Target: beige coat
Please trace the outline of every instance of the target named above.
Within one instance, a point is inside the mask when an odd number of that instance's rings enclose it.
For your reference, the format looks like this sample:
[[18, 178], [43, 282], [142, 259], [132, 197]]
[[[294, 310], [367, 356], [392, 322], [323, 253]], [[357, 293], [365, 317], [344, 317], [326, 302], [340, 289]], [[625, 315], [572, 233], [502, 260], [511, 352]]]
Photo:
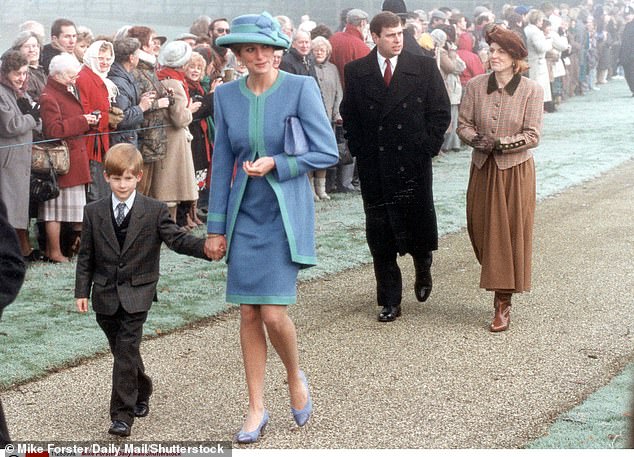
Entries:
[[167, 152], [165, 158], [156, 162], [150, 195], [157, 199], [168, 203], [172, 202], [193, 201], [198, 199], [198, 194], [195, 182], [195, 174], [191, 149], [191, 137], [188, 127], [192, 120], [192, 114], [187, 107], [188, 100], [183, 86], [180, 81], [171, 79], [160, 81], [167, 90], [172, 89], [174, 94], [174, 102], [169, 108], [169, 125], [166, 129], [167, 137]]

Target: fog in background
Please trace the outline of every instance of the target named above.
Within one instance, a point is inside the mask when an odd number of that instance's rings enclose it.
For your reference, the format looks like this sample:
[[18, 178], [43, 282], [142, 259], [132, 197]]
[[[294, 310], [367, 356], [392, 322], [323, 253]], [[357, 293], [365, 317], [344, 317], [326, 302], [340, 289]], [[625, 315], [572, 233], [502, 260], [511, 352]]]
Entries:
[[[160, 34], [172, 39], [181, 33], [188, 32], [193, 21], [200, 15], [207, 15], [212, 18], [225, 17], [230, 19], [241, 14], [261, 12], [265, 10], [274, 15], [288, 15], [297, 26], [302, 15], [309, 14], [313, 22], [326, 24], [334, 30], [338, 24], [340, 11], [345, 8], [358, 7], [373, 15], [380, 11], [383, 0], [266, 0], [262, 1], [218, 0], [24, 0], [0, 0], [0, 49], [2, 53], [11, 45], [18, 29], [18, 25], [26, 20], [37, 20], [44, 25], [48, 41], [50, 26], [54, 19], [64, 17], [73, 20], [76, 24], [89, 27], [95, 35], [111, 35], [119, 28], [125, 25], [146, 25], [152, 27]], [[439, 1], [405, 0], [409, 10], [420, 9], [428, 11], [436, 7], [444, 6], [457, 7], [468, 14], [472, 13], [475, 6], [483, 2], [475, 0], [443, 0]]]

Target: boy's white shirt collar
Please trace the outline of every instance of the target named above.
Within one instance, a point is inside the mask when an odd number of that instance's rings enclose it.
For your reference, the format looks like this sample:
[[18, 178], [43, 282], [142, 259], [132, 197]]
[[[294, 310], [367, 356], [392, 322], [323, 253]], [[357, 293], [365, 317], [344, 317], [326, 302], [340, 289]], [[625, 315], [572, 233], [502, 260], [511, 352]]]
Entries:
[[127, 200], [122, 202], [116, 197], [114, 193], [110, 194], [112, 195], [112, 204], [113, 210], [116, 215], [116, 209], [119, 203], [125, 203], [126, 207], [126, 214], [132, 207], [135, 200], [136, 195], [136, 191], [135, 189]]

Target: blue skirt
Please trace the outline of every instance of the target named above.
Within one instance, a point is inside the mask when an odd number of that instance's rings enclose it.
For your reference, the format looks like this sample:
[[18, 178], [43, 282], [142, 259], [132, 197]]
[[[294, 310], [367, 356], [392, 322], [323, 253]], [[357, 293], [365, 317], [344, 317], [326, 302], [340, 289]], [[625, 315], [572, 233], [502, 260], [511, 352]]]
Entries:
[[299, 264], [292, 262], [289, 245], [283, 223], [281, 212], [275, 193], [265, 178], [249, 178], [236, 220], [229, 251], [226, 298], [227, 302], [241, 304], [261, 304], [286, 305], [296, 303], [296, 287]]

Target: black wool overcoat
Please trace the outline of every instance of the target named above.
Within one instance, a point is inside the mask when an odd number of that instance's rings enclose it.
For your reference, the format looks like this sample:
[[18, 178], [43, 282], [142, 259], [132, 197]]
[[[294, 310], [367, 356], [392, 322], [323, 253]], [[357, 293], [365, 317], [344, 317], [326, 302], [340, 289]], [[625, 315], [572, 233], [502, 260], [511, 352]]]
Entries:
[[369, 247], [374, 256], [395, 250], [402, 255], [437, 249], [438, 235], [432, 188], [432, 158], [438, 154], [451, 118], [450, 104], [443, 80], [433, 58], [417, 56], [404, 51], [400, 54], [389, 88], [385, 84], [379, 67], [376, 47], [365, 57], [348, 63], [345, 68], [345, 91], [340, 109], [350, 152], [356, 157], [366, 218]]

